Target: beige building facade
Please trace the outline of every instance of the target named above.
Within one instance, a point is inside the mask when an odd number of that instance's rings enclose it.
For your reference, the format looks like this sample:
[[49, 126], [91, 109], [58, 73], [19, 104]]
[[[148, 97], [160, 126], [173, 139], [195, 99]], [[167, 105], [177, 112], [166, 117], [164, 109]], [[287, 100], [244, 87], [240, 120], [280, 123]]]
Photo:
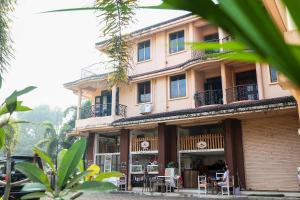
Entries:
[[[90, 162], [99, 164], [103, 171], [119, 170], [128, 175], [128, 184], [133, 187], [139, 187], [145, 170], [154, 175], [162, 174], [169, 163], [174, 162], [180, 176], [195, 179], [195, 174], [213, 176], [224, 168], [224, 161], [229, 165], [230, 174], [234, 176], [235, 182], [241, 189], [249, 190], [300, 191], [297, 179], [297, 169], [300, 165], [299, 153], [300, 139], [298, 134], [299, 122], [296, 102], [289, 92], [281, 88], [278, 82], [277, 71], [265, 63], [245, 63], [220, 59], [211, 56], [219, 51], [206, 50], [196, 51], [191, 49], [188, 42], [226, 42], [233, 39], [221, 29], [213, 26], [201, 18], [189, 14], [133, 32], [128, 40], [133, 58], [133, 69], [129, 75], [129, 84], [120, 84], [109, 89], [106, 82], [107, 74], [89, 73], [78, 80], [63, 85], [68, 89], [73, 91], [78, 97], [78, 117], [74, 134], [87, 136], [89, 140], [88, 158]], [[194, 181], [183, 179], [183, 185], [187, 188], [194, 188]], [[101, 53], [105, 48], [105, 41], [95, 44]], [[272, 4], [265, 6], [273, 11], [277, 4], [275, 0]], [[84, 106], [83, 101], [88, 99], [92, 102], [92, 106]], [[286, 14], [285, 23], [289, 24], [287, 12], [277, 12]], [[289, 35], [287, 28], [284, 34]]]

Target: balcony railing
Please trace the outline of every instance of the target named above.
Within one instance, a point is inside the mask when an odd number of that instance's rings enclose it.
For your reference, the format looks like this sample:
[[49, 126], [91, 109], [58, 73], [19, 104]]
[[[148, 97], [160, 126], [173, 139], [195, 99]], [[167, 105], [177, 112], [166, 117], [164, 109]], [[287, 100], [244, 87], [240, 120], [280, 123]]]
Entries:
[[247, 84], [245, 85], [239, 85], [232, 88], [226, 89], [226, 93], [227, 101], [228, 103], [232, 102], [248, 100], [257, 100], [259, 99], [258, 90], [257, 84]]
[[193, 136], [181, 136], [180, 139], [180, 150], [183, 151], [203, 150], [208, 149], [223, 149], [224, 147], [224, 137], [223, 133], [212, 133], [210, 134], [204, 134]]
[[135, 152], [156, 151], [158, 150], [158, 138], [157, 136], [153, 136], [151, 137], [137, 138], [133, 138], [132, 141], [132, 147], [131, 151]]
[[[111, 116], [112, 112], [112, 108], [111, 110], [112, 104], [110, 103], [108, 104], [99, 104], [95, 106], [96, 105], [82, 107], [80, 113], [80, 119], [85, 119], [94, 117], [98, 117]], [[127, 106], [121, 104], [117, 104], [116, 107], [116, 115], [126, 118], [127, 112]]]
[[219, 104], [223, 104], [223, 93], [221, 89], [217, 90], [207, 90], [203, 92], [199, 92], [195, 93], [194, 97], [195, 101], [195, 106], [197, 107], [207, 105]]

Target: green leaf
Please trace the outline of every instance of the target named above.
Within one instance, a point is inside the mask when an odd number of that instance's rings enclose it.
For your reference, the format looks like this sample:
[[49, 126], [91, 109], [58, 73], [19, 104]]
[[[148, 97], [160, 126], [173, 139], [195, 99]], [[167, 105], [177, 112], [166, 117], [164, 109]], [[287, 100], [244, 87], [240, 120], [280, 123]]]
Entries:
[[32, 109], [26, 106], [24, 106], [22, 105], [22, 101], [17, 101], [17, 105], [15, 109], [15, 111], [21, 112], [28, 111], [32, 110]]
[[41, 12], [41, 14], [46, 13], [52, 13], [61, 12], [76, 11], [87, 11], [85, 10], [89, 11], [96, 10], [102, 10], [98, 7], [78, 7], [80, 8], [76, 7], [78, 8], [71, 8], [61, 9], [46, 11], [45, 12]]
[[36, 147], [33, 147], [33, 151], [44, 161], [49, 165], [52, 170], [52, 171], [56, 173], [56, 170], [53, 162], [50, 156], [45, 152]]
[[115, 177], [119, 177], [123, 176], [123, 174], [119, 172], [115, 171], [111, 171], [113, 172], [108, 172], [100, 173], [97, 177], [96, 176], [94, 180], [97, 181], [103, 181], [103, 179], [108, 178]]
[[21, 172], [27, 176], [31, 181], [40, 183], [44, 185], [48, 189], [46, 190], [52, 191], [49, 180], [46, 174], [39, 168], [35, 165], [31, 163], [30, 163], [22, 162], [24, 163], [19, 163], [15, 166], [17, 170]]
[[66, 189], [71, 189], [71, 187], [72, 187], [87, 176], [90, 172], [88, 171], [84, 171], [86, 172], [83, 172], [79, 174], [72, 178], [68, 184], [66, 185]]
[[[253, 52], [229, 52], [231, 53], [226, 53], [216, 54], [215, 57], [218, 57], [219, 59], [223, 59], [236, 61], [253, 62], [265, 62], [265, 60], [263, 59], [257, 54]], [[215, 56], [213, 55], [210, 56], [214, 57]]]
[[46, 196], [46, 194], [41, 192], [36, 192], [34, 193], [30, 193], [25, 195], [21, 197], [22, 200], [25, 199], [23, 200], [32, 199], [36, 199], [41, 198]]
[[246, 49], [246, 47], [242, 44], [240, 42], [235, 41], [231, 42], [226, 42], [222, 43], [216, 42], [200, 42], [186, 43], [189, 44], [192, 46], [192, 49], [200, 50], [205, 49], [221, 49], [232, 50], [241, 51]]
[[83, 157], [85, 151], [86, 145], [86, 139], [80, 139], [72, 145], [70, 149], [67, 151], [60, 164], [58, 170], [58, 178], [59, 176], [58, 182], [58, 186], [61, 190], [65, 184], [66, 184], [69, 177], [73, 172], [74, 174], [76, 167], [77, 169], [78, 164]]
[[3, 127], [1, 127], [0, 130], [0, 150], [2, 148], [5, 143], [5, 131]]
[[26, 183], [23, 187], [21, 191], [26, 192], [37, 192], [41, 191], [46, 190], [45, 186], [43, 184], [39, 183]]
[[300, 1], [298, 0], [283, 0], [283, 1], [287, 7], [293, 19], [293, 20], [298, 28], [299, 30], [300, 28], [300, 15], [299, 11], [300, 5]]
[[89, 190], [104, 191], [116, 189], [116, 186], [114, 184], [107, 182], [89, 181], [91, 182], [85, 182], [81, 184], [78, 185], [71, 190], [74, 191], [84, 191]]
[[30, 87], [27, 87], [19, 91], [16, 91], [16, 93], [17, 97], [18, 97], [27, 93], [37, 88], [38, 87], [32, 86], [28, 86]]

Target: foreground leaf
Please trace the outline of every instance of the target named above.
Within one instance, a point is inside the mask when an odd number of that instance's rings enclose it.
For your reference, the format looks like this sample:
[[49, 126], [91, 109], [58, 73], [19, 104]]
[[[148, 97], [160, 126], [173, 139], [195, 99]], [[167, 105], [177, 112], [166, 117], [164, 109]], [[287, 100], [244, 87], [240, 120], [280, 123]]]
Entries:
[[45, 193], [41, 192], [36, 192], [34, 193], [30, 193], [25, 195], [20, 198], [23, 200], [24, 199], [25, 200], [30, 199], [34, 199], [41, 198], [47, 196]]
[[58, 169], [58, 178], [59, 176], [58, 182], [58, 186], [61, 190], [66, 183], [70, 175], [74, 173], [76, 168], [77, 168], [78, 164], [83, 157], [85, 151], [86, 145], [86, 139], [81, 139], [74, 143], [71, 147], [65, 154], [63, 157]]
[[72, 178], [68, 184], [66, 185], [66, 189], [69, 189], [78, 183], [86, 177], [90, 172], [91, 171], [86, 171], [84, 172], [83, 172], [77, 175], [73, 178]]
[[107, 182], [100, 182], [96, 181], [92, 181], [90, 182], [85, 182], [81, 184], [80, 184], [72, 189], [74, 191], [83, 191], [90, 190], [103, 191], [116, 189], [116, 186], [114, 184]]
[[115, 171], [111, 172], [100, 173], [94, 180], [97, 181], [103, 181], [103, 179], [114, 177], [119, 177], [123, 176], [123, 174], [119, 172]]
[[5, 131], [3, 127], [1, 127], [0, 130], [0, 150], [2, 148], [5, 143]]
[[38, 192], [46, 190], [45, 186], [43, 184], [39, 183], [26, 183], [23, 187], [21, 191], [26, 192]]
[[52, 170], [52, 171], [56, 173], [56, 170], [53, 162], [51, 158], [47, 153], [36, 147], [33, 147], [33, 151], [45, 162], [47, 163]]
[[15, 168], [19, 171], [26, 175], [31, 181], [40, 183], [44, 185], [50, 191], [52, 191], [49, 180], [46, 174], [39, 168], [34, 164], [30, 163], [22, 162], [24, 163], [20, 163], [16, 164]]

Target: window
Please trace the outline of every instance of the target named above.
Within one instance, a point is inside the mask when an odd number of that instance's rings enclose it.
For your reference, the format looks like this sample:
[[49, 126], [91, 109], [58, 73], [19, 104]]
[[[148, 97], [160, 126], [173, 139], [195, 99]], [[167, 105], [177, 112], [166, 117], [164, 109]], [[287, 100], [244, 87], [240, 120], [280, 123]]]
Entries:
[[183, 75], [179, 75], [171, 77], [170, 80], [170, 97], [172, 98], [185, 97], [186, 95], [186, 78], [184, 73]]
[[169, 37], [169, 52], [170, 54], [175, 53], [181, 51], [185, 49], [184, 40], [184, 32], [183, 30], [181, 31], [175, 32], [170, 34]]
[[150, 40], [145, 41], [140, 43], [138, 43], [138, 62], [149, 60], [150, 60]]
[[[218, 33], [213, 33], [215, 34], [212, 34], [204, 36], [204, 41], [207, 42], [217, 42], [219, 41], [219, 37]], [[208, 54], [219, 53], [219, 49], [205, 49], [205, 54]]]
[[271, 83], [277, 82], [278, 80], [277, 74], [277, 70], [271, 66], [269, 66], [270, 80]]
[[150, 81], [146, 81], [148, 82], [139, 83], [138, 86], [138, 103], [143, 103], [150, 102], [151, 100], [151, 86]]

